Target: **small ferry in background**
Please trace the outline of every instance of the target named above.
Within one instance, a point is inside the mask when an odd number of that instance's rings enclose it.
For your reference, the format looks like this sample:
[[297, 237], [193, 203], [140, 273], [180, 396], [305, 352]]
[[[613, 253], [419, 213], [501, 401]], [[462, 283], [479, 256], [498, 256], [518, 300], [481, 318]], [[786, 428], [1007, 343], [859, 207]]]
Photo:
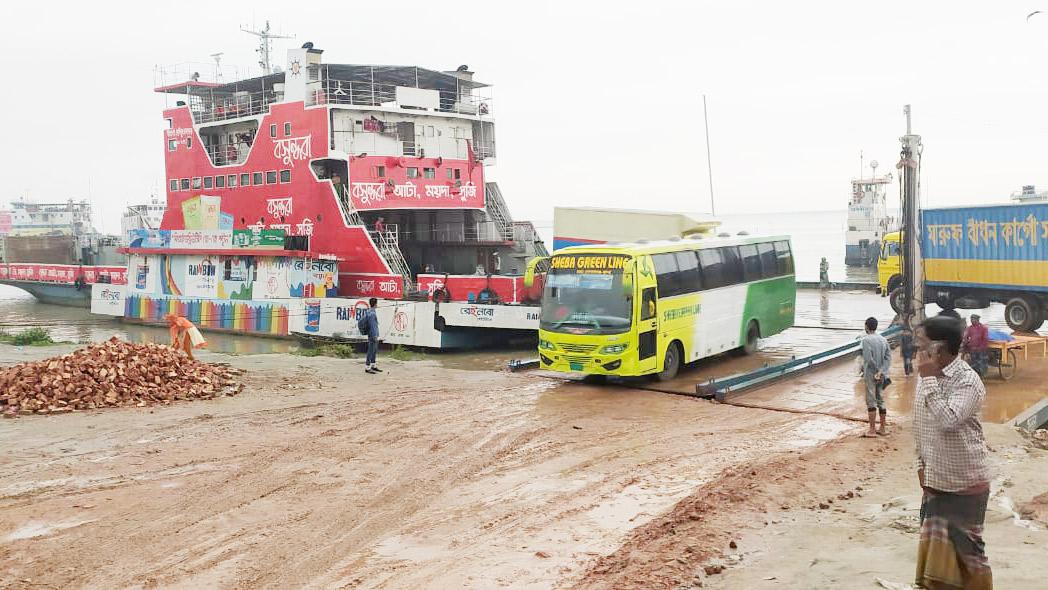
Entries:
[[852, 191], [848, 207], [845, 261], [845, 265], [866, 267], [875, 266], [882, 238], [887, 233], [895, 230], [896, 220], [888, 213], [886, 201], [886, 191], [892, 180], [892, 175], [876, 176], [876, 170], [878, 163], [873, 160], [870, 165], [872, 170], [871, 177], [852, 179]]
[[126, 241], [130, 232], [134, 230], [159, 229], [167, 204], [154, 194], [148, 203], [142, 203], [128, 206], [123, 213], [121, 220], [121, 239]]
[[45, 303], [86, 307], [90, 305], [91, 283], [122, 284], [126, 275], [126, 257], [117, 251], [121, 244], [118, 237], [101, 233], [93, 225], [91, 204], [87, 201], [70, 199], [64, 202], [36, 202], [24, 199], [11, 202], [11, 209], [0, 212], [0, 283], [18, 287]]
[[1035, 185], [1023, 185], [1021, 190], [1014, 192], [1010, 195], [1010, 199], [1018, 203], [1036, 203], [1048, 201], [1048, 191], [1037, 191]]

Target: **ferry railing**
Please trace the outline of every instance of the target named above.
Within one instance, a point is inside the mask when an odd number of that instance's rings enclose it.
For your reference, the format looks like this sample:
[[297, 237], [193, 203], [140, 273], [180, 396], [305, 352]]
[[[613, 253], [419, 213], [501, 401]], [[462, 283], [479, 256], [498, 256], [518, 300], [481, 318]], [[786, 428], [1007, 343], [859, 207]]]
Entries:
[[217, 166], [241, 164], [245, 161], [250, 150], [251, 145], [245, 142], [237, 142], [235, 143], [224, 143], [205, 146], [205, 149], [213, 165]]
[[[324, 79], [315, 99], [317, 103], [343, 104], [369, 107], [387, 106], [391, 107], [398, 106], [396, 96], [396, 85], [333, 79]], [[438, 111], [480, 116], [491, 115], [492, 99], [488, 97], [462, 94], [456, 97], [454, 92], [440, 92], [438, 103]]]
[[372, 229], [368, 232], [372, 239], [377, 244], [384, 243], [399, 249], [399, 232], [397, 224], [384, 224], [382, 229]]
[[391, 137], [402, 147], [399, 155], [395, 150], [389, 155], [411, 157], [421, 156], [425, 154], [434, 154], [439, 155], [447, 159], [451, 158], [463, 160], [467, 159], [469, 139], [442, 136], [436, 137], [426, 137], [424, 142], [416, 143], [414, 135], [410, 138], [403, 138], [397, 133], [385, 133], [381, 134], [347, 130], [337, 130], [332, 133], [331, 149], [354, 154], [365, 153], [372, 154], [381, 153], [385, 154], [388, 149], [388, 141]]
[[514, 240], [514, 231], [512, 227], [504, 229], [499, 228], [494, 221], [484, 221], [465, 225], [460, 223], [413, 225], [411, 230], [397, 232], [400, 240], [428, 243], [445, 244], [479, 244], [509, 242]]
[[258, 91], [254, 92], [240, 91], [233, 94], [216, 94], [210, 90], [194, 91], [189, 98], [190, 109], [194, 119], [197, 124], [258, 115], [266, 113], [270, 105], [279, 100], [279, 95], [271, 91]]

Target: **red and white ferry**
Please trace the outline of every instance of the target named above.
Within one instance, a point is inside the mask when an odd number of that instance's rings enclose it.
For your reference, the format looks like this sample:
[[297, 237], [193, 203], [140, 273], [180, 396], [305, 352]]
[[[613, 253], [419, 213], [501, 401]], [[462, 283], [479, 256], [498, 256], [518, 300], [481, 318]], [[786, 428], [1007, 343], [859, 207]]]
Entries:
[[[534, 330], [537, 326], [537, 295], [524, 286], [523, 275], [529, 259], [548, 254], [531, 223], [513, 221], [498, 186], [486, 177], [496, 158], [494, 107], [487, 85], [477, 81], [466, 65], [447, 72], [418, 67], [322, 63], [322, 51], [309, 44], [288, 51], [284, 71], [233, 81], [207, 80], [187, 69], [183, 78], [156, 87], [176, 103], [162, 113], [167, 124], [161, 143], [165, 155], [167, 207], [159, 230], [131, 240], [126, 317], [148, 321], [169, 308], [193, 314], [199, 307], [204, 327], [210, 327], [209, 317], [226, 313], [219, 309], [228, 298], [269, 317], [242, 330], [353, 336], [359, 301], [374, 296], [384, 300], [379, 313], [388, 315], [384, 332], [402, 332], [388, 341], [425, 346], [457, 346], [486, 343], [473, 329]], [[279, 242], [268, 250], [245, 243]], [[281, 265], [294, 267], [284, 275], [274, 274]], [[272, 287], [285, 280], [289, 288]], [[218, 275], [210, 285], [207, 273]]]

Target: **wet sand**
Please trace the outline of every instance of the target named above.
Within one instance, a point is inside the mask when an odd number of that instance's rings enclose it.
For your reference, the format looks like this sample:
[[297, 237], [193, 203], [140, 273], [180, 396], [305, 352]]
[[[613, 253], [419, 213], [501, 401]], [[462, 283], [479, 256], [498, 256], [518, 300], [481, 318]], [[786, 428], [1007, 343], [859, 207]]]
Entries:
[[[738, 400], [760, 408], [731, 406], [624, 386], [599, 387], [497, 370], [505, 358], [465, 354], [431, 355], [414, 362], [383, 361], [386, 374], [365, 376], [360, 361], [272, 354], [234, 356], [203, 352], [202, 358], [246, 368], [246, 390], [239, 397], [153, 408], [132, 408], [4, 420], [0, 432], [0, 562], [0, 587], [150, 587], [553, 588], [677, 588], [735, 537], [765, 521], [789, 521], [763, 511], [806, 509], [801, 500], [842, 492], [843, 482], [866, 477], [880, 456], [896, 470], [909, 463], [906, 423], [912, 387], [896, 358], [888, 401], [896, 434], [887, 441], [873, 441], [876, 457], [856, 439], [865, 410], [855, 364], [848, 361], [746, 394]], [[798, 327], [766, 342], [755, 357], [722, 357], [700, 363], [671, 385], [693, 389], [696, 381], [780, 360], [786, 352], [858, 335], [850, 331]], [[1011, 383], [988, 381], [987, 419], [1003, 419], [1043, 392], [1048, 360], [1030, 359]], [[826, 321], [849, 323], [866, 312], [868, 301], [830, 295]], [[51, 356], [71, 347], [27, 348], [0, 346], [0, 365]], [[822, 470], [801, 469], [811, 460]]]
[[[433, 362], [387, 363], [385, 375], [365, 376], [358, 361], [266, 355], [239, 357], [203, 354], [247, 369], [247, 390], [238, 397], [166, 407], [123, 409], [4, 421], [0, 443], [7, 451], [0, 460], [0, 565], [5, 585], [22, 579], [57, 587], [230, 587], [285, 586], [385, 588], [426, 587], [543, 588], [580, 572], [595, 557], [613, 551], [632, 529], [668, 510], [674, 503], [733, 464], [773, 452], [828, 440], [849, 426], [836, 420], [799, 416], [720, 406], [703, 400], [618, 388], [600, 388], [503, 373], [446, 369]], [[56, 353], [55, 349], [22, 349], [4, 362]]]

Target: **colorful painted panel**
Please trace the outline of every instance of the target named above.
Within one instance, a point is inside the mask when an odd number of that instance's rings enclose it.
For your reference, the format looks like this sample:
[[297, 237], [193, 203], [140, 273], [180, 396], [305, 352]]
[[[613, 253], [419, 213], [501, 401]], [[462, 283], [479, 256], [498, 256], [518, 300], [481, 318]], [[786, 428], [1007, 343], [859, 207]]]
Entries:
[[261, 334], [288, 335], [288, 307], [284, 302], [233, 301], [203, 300], [199, 299], [154, 297], [146, 295], [130, 295], [125, 300], [125, 317], [149, 322], [162, 322], [165, 315], [171, 313], [185, 317], [201, 328], [210, 329], [220, 329]]

